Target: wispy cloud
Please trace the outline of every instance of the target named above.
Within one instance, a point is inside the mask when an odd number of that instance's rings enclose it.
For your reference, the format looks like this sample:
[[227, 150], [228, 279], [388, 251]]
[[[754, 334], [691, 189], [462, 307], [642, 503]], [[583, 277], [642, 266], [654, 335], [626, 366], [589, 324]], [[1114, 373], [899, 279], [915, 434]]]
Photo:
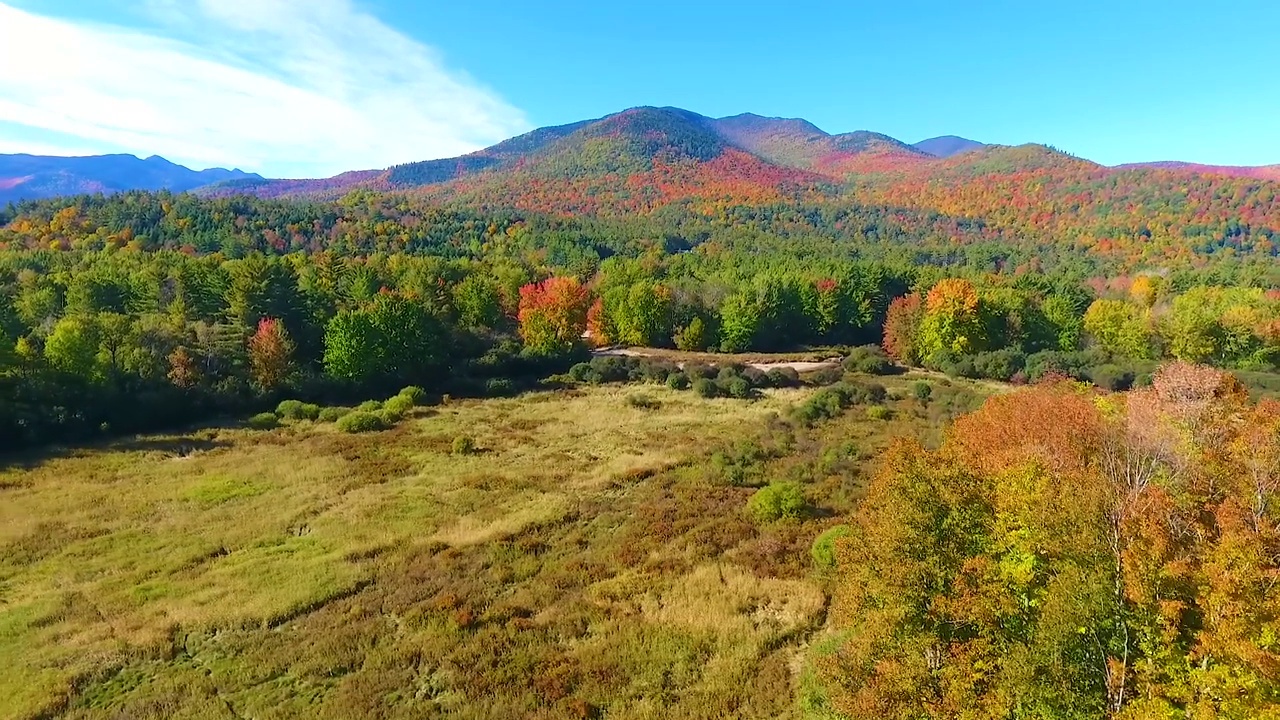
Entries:
[[[57, 135], [57, 143], [45, 137], [29, 145], [34, 153], [65, 141], [68, 154], [85, 147], [144, 155], [157, 154], [194, 166], [237, 166], [280, 177], [324, 176], [343, 171], [462, 154], [528, 129], [524, 115], [462, 72], [447, 67], [437, 51], [393, 29], [347, 0], [152, 0], [148, 6], [159, 29], [145, 30], [37, 15], [0, 2], [0, 121]], [[21, 149], [21, 140], [7, 139], [1, 143], [9, 151]]]

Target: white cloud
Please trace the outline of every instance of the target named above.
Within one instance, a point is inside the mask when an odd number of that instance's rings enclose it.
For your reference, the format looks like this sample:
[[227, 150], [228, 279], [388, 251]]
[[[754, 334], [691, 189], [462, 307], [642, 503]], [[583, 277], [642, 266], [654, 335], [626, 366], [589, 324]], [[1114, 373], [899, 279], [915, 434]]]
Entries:
[[[464, 74], [446, 67], [438, 53], [353, 6], [350, 0], [151, 0], [149, 7], [163, 30], [148, 32], [34, 15], [0, 2], [0, 121], [71, 137], [75, 148], [162, 156], [193, 166], [236, 166], [274, 176], [309, 177], [466, 153], [529, 129], [523, 114]], [[29, 144], [33, 152], [47, 152], [50, 140]], [[22, 147], [21, 141], [7, 140], [4, 148]]]

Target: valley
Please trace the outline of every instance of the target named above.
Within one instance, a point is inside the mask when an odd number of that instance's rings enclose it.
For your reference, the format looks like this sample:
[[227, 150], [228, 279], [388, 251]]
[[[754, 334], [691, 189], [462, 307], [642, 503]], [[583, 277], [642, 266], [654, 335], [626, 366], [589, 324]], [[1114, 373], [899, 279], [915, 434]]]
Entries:
[[1044, 145], [997, 146], [944, 137], [913, 145], [871, 131], [831, 135], [804, 121], [644, 107], [518, 136], [471, 154], [313, 180], [242, 178], [197, 187], [130, 170], [135, 188], [60, 174], [51, 196], [0, 208], [0, 664], [0, 716], [23, 718], [795, 718], [1263, 718], [1280, 706], [1277, 650], [1280, 458], [1280, 186], [1265, 170], [1171, 164], [1108, 168]]

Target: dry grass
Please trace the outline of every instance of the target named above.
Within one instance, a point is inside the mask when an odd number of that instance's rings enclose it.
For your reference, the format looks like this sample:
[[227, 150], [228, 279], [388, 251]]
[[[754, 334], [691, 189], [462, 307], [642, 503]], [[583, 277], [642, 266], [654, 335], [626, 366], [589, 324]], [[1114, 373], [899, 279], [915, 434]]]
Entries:
[[[875, 455], [895, 434], [934, 435], [942, 420], [969, 402], [970, 388], [940, 387], [931, 403], [896, 399], [890, 421], [869, 420], [861, 408], [809, 430], [778, 422], [807, 391], [769, 391], [761, 401], [701, 400], [692, 393], [645, 388], [661, 407], [646, 411], [626, 403], [635, 387], [608, 387], [450, 404], [422, 412], [391, 431], [355, 436], [305, 422], [265, 432], [219, 429], [126, 441], [0, 471], [0, 717], [255, 718], [648, 718], [799, 717], [797, 654], [826, 613], [822, 583], [809, 572], [808, 545], [855, 504]], [[745, 443], [777, 448], [750, 470], [751, 477], [800, 481], [816, 510], [802, 521], [759, 527], [742, 511], [754, 488], [728, 485], [712, 454]], [[475, 453], [454, 455], [454, 439], [473, 437]], [[912, 379], [887, 379], [891, 391], [906, 396]]]
[[[388, 432], [358, 437], [339, 434], [329, 426], [302, 424], [273, 431], [221, 430], [119, 443], [0, 472], [0, 665], [0, 717], [19, 717], [61, 703], [75, 679], [120, 661], [131, 649], [169, 646], [175, 628], [204, 630], [268, 624], [351, 591], [372, 576], [371, 563], [359, 559], [381, 551], [434, 540], [453, 545], [484, 544], [563, 517], [587, 494], [684, 460], [703, 443], [727, 435], [790, 402], [784, 394], [756, 403], [705, 401], [659, 388], [652, 391], [665, 404], [658, 414], [628, 407], [625, 388], [454, 404]], [[463, 433], [473, 436], [482, 452], [462, 458], [448, 454], [452, 438]]]

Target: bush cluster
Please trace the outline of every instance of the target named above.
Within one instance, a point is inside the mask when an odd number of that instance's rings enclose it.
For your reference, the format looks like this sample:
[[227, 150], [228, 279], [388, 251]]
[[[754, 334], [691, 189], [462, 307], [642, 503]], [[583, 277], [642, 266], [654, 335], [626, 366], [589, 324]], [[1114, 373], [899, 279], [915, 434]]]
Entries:
[[1090, 382], [1104, 389], [1119, 391], [1133, 387], [1154, 370], [1154, 362], [1117, 359], [1098, 349], [1067, 352], [1047, 350], [1028, 355], [1012, 348], [969, 355], [943, 355], [934, 359], [930, 367], [953, 377], [994, 380], [1013, 383], [1038, 382], [1048, 377], [1059, 376]]
[[317, 404], [305, 403], [299, 400], [285, 400], [278, 404], [275, 413], [280, 419], [299, 420], [315, 420], [319, 418], [321, 409]]
[[326, 408], [318, 413], [319, 418], [326, 421], [336, 422], [339, 430], [350, 433], [368, 432], [393, 427], [407, 416], [425, 397], [425, 392], [418, 386], [407, 386], [398, 394], [384, 401], [368, 400], [360, 404], [354, 411], [343, 408]]
[[807, 400], [793, 409], [793, 416], [797, 422], [807, 425], [812, 425], [822, 420], [838, 417], [845, 409], [860, 404], [873, 404], [882, 402], [887, 395], [885, 388], [878, 383], [840, 382], [817, 391]]
[[692, 390], [702, 398], [727, 397], [745, 399], [756, 397], [758, 389], [769, 388], [793, 387], [802, 383], [797, 372], [789, 368], [776, 368], [765, 372], [753, 367], [737, 364], [728, 364], [715, 366], [699, 363], [688, 363], [682, 368], [669, 361], [659, 359], [623, 356], [602, 356], [573, 365], [560, 379], [564, 381], [593, 384], [635, 382], [662, 384], [674, 390]]
[[879, 345], [864, 345], [852, 349], [843, 364], [845, 371], [875, 375], [886, 375], [892, 373], [895, 369], [887, 354]]

